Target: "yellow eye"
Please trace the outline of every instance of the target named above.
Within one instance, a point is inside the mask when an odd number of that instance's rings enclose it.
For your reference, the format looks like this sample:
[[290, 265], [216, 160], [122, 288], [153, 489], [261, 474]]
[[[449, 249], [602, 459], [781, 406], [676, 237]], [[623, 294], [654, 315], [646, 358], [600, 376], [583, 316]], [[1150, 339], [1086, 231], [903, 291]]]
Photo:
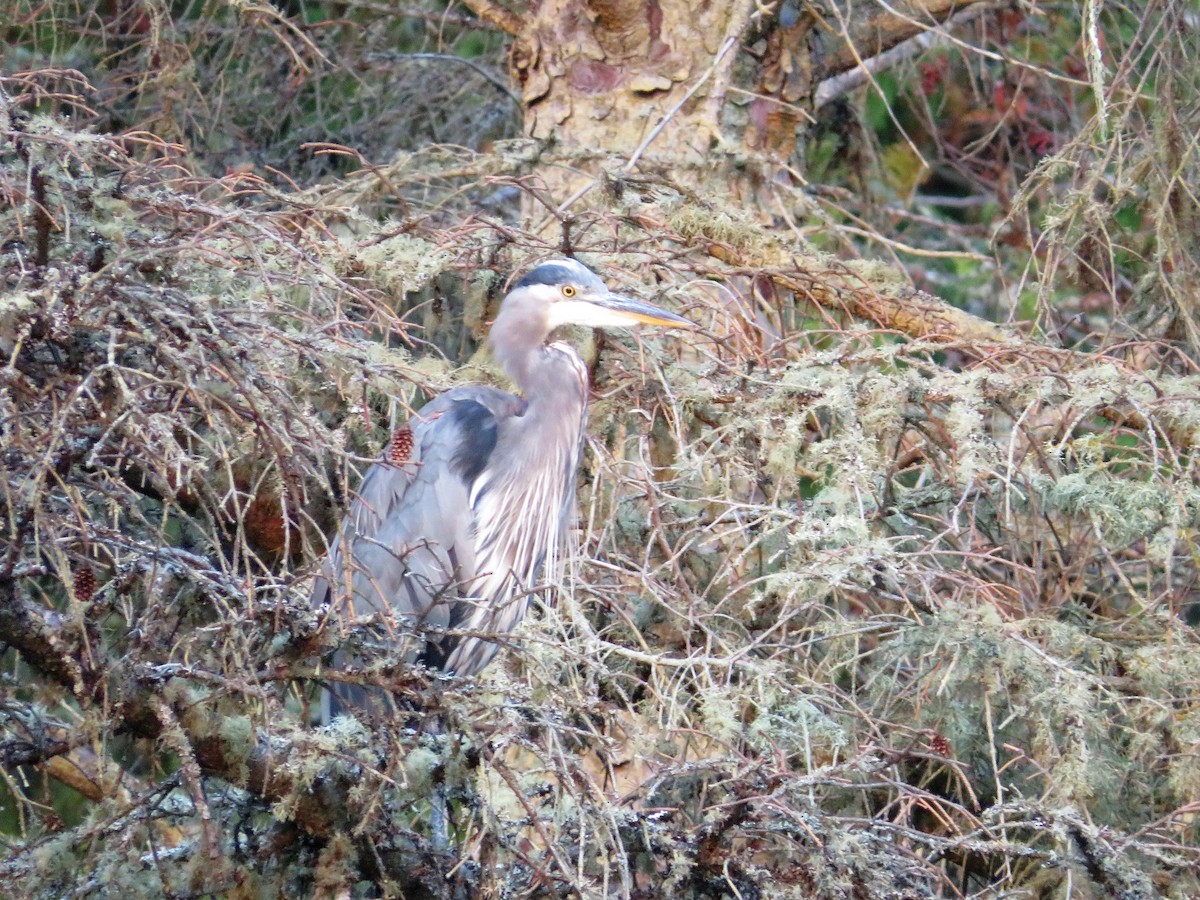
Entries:
[[577, 292], [575, 287], [571, 285], [565, 285], [561, 287], [561, 291], [564, 297], [570, 298], [575, 296]]

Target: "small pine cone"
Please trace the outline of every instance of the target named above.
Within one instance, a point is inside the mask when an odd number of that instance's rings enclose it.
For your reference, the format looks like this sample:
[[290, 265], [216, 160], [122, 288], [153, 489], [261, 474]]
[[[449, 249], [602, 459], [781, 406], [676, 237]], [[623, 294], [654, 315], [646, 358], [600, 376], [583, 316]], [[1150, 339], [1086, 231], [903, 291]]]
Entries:
[[85, 564], [75, 570], [73, 577], [73, 586], [75, 595], [79, 602], [86, 603], [90, 601], [96, 592], [97, 580], [93, 569]]
[[936, 755], [945, 758], [951, 758], [953, 755], [953, 749], [949, 740], [943, 735], [939, 733], [934, 733], [929, 741], [931, 751]]
[[386, 458], [389, 463], [397, 466], [402, 465], [411, 459], [414, 443], [413, 431], [407, 426], [394, 431], [386, 453]]

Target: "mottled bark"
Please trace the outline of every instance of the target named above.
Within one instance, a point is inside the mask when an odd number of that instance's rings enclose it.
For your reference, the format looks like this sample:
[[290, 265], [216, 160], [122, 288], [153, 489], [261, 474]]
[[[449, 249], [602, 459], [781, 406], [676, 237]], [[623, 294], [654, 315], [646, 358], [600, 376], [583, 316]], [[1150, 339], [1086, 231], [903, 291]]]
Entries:
[[[466, 0], [476, 14], [515, 35], [510, 68], [526, 108], [525, 134], [550, 143], [565, 155], [611, 154], [622, 159], [652, 159], [668, 166], [676, 178], [716, 158], [751, 155], [776, 164], [788, 161], [811, 108], [817, 84], [856, 66], [981, 0], [931, 0], [887, 6], [868, 4], [823, 13], [809, 6], [775, 5], [768, 12], [748, 0], [731, 3], [708, 3], [690, 0], [546, 0], [525, 20], [487, 0]], [[569, 175], [547, 174], [552, 195], [560, 202], [588, 179], [586, 174]]]
[[742, 32], [752, 8], [748, 3], [720, 4], [650, 0], [605, 0], [586, 4], [575, 0], [551, 0], [541, 6], [512, 49], [512, 70], [526, 106], [526, 134], [537, 139], [555, 141], [561, 148], [633, 156], [658, 128], [648, 153], [669, 152], [675, 165], [699, 164], [721, 139], [720, 106], [708, 101], [727, 79], [722, 77], [734, 64], [737, 55], [729, 52], [714, 66], [723, 46]]

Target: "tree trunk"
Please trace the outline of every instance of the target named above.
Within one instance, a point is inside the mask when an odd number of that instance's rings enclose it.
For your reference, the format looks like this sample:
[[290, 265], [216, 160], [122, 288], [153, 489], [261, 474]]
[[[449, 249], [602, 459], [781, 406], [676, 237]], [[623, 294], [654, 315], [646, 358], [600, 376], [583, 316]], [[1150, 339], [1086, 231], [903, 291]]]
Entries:
[[590, 150], [631, 158], [640, 152], [654, 156], [654, 148], [670, 152], [673, 166], [698, 165], [722, 141], [721, 114], [736, 54], [732, 51], [753, 7], [744, 0], [735, 4], [702, 3], [695, 0], [598, 0], [589, 4], [573, 0], [549, 0], [512, 50], [512, 68], [526, 106], [526, 134], [540, 140], [555, 141], [566, 151]]
[[545, 0], [528, 19], [485, 0], [466, 0], [475, 13], [510, 32], [515, 39], [510, 59], [512, 77], [522, 92], [527, 136], [551, 144], [555, 154], [574, 158], [574, 170], [546, 170], [546, 186], [559, 204], [590, 179], [586, 157], [609, 154], [623, 160], [660, 162], [674, 177], [697, 184], [716, 158], [737, 162], [749, 172], [771, 177], [795, 152], [799, 130], [809, 120], [818, 84], [857, 66], [982, 0], [929, 0], [881, 6], [863, 5], [821, 19], [813, 8], [780, 3], [770, 15], [750, 0], [722, 3], [682, 0]]

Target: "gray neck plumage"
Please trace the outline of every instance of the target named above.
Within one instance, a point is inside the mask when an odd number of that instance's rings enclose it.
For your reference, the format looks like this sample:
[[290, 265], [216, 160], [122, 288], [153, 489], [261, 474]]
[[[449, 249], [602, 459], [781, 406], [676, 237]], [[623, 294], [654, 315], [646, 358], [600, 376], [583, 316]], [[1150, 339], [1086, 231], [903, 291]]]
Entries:
[[579, 423], [586, 405], [588, 386], [586, 368], [577, 353], [569, 345], [558, 342], [547, 344], [548, 335], [544, 328], [530, 327], [528, 320], [522, 322], [519, 316], [506, 316], [503, 310], [491, 329], [492, 348], [497, 360], [522, 393], [529, 405], [525, 418], [550, 419], [559, 417]]
[[492, 327], [489, 338], [495, 357], [506, 373], [524, 394], [536, 393], [538, 385], [534, 381], [538, 360], [545, 348], [544, 344], [548, 336], [543, 328], [533, 326], [516, 314], [511, 314], [508, 307], [504, 306]]

